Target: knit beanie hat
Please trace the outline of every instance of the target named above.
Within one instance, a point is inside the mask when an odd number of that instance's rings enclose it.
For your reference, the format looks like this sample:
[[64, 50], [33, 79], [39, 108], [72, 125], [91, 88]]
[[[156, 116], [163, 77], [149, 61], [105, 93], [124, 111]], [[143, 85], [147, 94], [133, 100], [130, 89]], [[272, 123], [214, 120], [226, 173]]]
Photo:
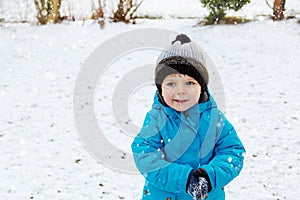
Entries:
[[205, 66], [205, 61], [203, 51], [199, 45], [191, 41], [189, 37], [184, 34], [179, 34], [176, 38], [172, 43], [172, 45], [163, 50], [159, 56], [157, 61], [157, 65], [155, 71], [155, 83], [161, 96], [162, 92], [161, 85], [165, 77], [171, 74], [184, 74], [194, 78], [198, 82], [201, 87], [201, 93], [199, 102], [201, 102], [201, 98], [205, 95], [207, 96], [207, 87], [209, 80], [209, 76], [207, 70]]

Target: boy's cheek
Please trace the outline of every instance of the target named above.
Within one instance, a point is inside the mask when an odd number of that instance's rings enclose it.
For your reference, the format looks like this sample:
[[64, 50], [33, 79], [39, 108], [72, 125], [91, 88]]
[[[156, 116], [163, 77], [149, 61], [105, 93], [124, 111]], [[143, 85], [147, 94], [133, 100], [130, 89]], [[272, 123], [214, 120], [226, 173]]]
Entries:
[[162, 96], [163, 96], [165, 101], [168, 99], [172, 98], [172, 97], [174, 94], [174, 92], [170, 90], [163, 90], [162, 92]]
[[167, 87], [162, 87], [162, 94], [166, 94], [170, 95], [175, 93], [174, 89]]

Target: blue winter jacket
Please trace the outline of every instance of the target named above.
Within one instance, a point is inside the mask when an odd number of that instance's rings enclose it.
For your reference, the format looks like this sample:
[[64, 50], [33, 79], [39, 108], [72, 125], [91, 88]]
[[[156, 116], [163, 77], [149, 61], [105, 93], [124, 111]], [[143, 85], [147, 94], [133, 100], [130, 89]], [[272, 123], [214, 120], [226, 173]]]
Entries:
[[193, 200], [186, 192], [186, 187], [188, 176], [192, 169], [203, 168], [207, 171], [211, 183], [212, 189], [209, 193], [207, 200], [225, 200], [225, 194], [223, 188], [227, 184], [240, 173], [243, 165], [243, 154], [245, 150], [233, 127], [218, 108], [215, 102], [210, 95], [208, 102], [197, 104], [183, 113], [161, 104], [156, 93], [152, 108], [146, 115], [143, 126], [138, 134], [135, 138], [132, 144], [132, 149], [135, 162], [138, 169], [146, 180], [143, 192], [143, 200]]

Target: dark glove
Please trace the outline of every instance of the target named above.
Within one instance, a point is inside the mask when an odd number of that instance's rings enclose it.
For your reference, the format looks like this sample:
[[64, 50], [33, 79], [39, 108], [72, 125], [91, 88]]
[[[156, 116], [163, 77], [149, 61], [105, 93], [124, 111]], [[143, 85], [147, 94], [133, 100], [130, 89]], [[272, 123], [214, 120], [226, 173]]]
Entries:
[[201, 168], [200, 169], [194, 170], [192, 170], [189, 176], [187, 184], [187, 192], [196, 200], [201, 200], [205, 198], [207, 198], [207, 194], [211, 189], [209, 178], [205, 170]]

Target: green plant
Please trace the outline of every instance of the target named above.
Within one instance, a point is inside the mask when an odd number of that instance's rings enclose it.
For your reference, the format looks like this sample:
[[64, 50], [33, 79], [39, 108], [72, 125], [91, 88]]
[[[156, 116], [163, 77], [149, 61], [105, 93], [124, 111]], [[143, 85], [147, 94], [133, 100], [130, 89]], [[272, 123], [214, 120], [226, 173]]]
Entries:
[[226, 15], [226, 11], [228, 10], [232, 10], [237, 11], [243, 7], [246, 4], [250, 2], [250, 0], [201, 0], [201, 1], [204, 5], [208, 9], [210, 13], [209, 14], [206, 18], [208, 22], [206, 23], [209, 24], [220, 24]]

